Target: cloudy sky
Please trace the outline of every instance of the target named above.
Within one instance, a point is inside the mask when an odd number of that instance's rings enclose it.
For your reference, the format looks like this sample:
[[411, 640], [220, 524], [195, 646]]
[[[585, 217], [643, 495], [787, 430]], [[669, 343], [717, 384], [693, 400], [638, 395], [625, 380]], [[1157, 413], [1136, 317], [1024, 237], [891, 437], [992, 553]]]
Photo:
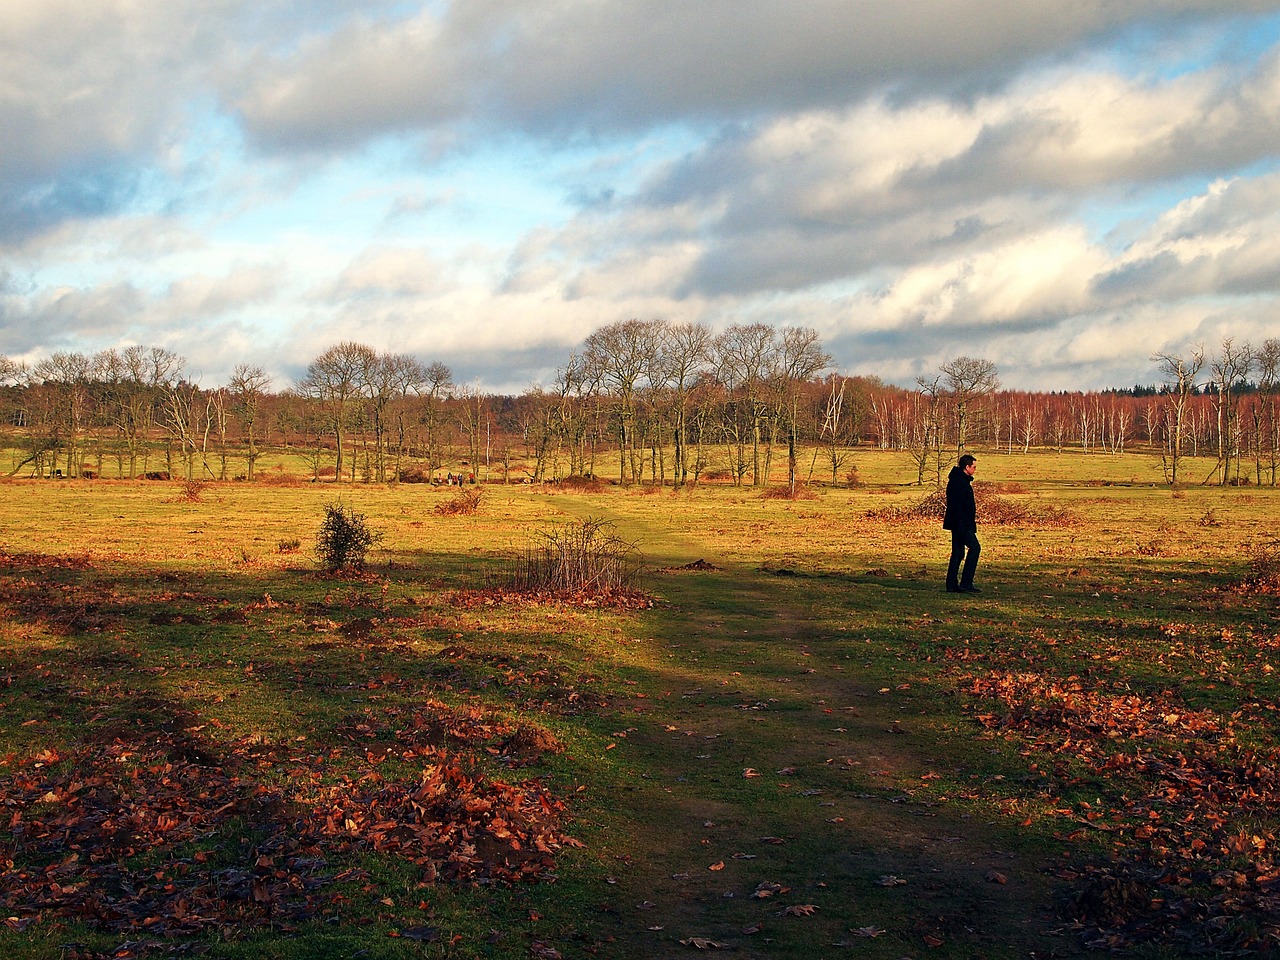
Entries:
[[222, 383], [236, 363], [260, 363], [285, 387], [319, 352], [344, 339], [448, 364], [460, 382], [507, 391], [546, 381], [594, 328], [629, 318], [812, 326], [841, 371], [907, 384], [959, 354], [993, 360], [1008, 387], [1065, 390], [1155, 382], [1151, 353], [1280, 336], [1280, 0], [169, 0], [0, 0], [0, 355], [32, 363], [52, 353], [142, 344], [177, 351], [206, 386]]

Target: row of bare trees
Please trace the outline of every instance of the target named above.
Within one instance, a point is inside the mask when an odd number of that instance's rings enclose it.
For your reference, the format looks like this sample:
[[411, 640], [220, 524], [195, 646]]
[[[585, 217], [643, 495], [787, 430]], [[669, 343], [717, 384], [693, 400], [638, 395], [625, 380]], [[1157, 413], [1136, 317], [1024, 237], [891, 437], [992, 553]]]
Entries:
[[[1181, 482], [1187, 455], [1217, 454], [1208, 482], [1277, 482], [1280, 340], [1256, 348], [1227, 339], [1212, 356], [1198, 346], [1184, 356], [1156, 355], [1163, 383], [1148, 390], [1053, 393], [1002, 390], [994, 363], [980, 358], [955, 357], [910, 389], [827, 372], [831, 362], [815, 331], [805, 328], [740, 323], [717, 333], [702, 325], [629, 320], [598, 328], [574, 351], [552, 381], [514, 398], [457, 387], [447, 366], [350, 342], [337, 343], [316, 357], [296, 384], [274, 393], [263, 369], [241, 364], [224, 387], [204, 388], [187, 375], [185, 360], [162, 348], [134, 347], [91, 355], [58, 353], [28, 369], [0, 357], [0, 381], [11, 445], [22, 448], [10, 471], [83, 475], [114, 461], [116, 476], [131, 477], [156, 470], [192, 478], [254, 477], [264, 447], [289, 446], [309, 459], [316, 476], [383, 481], [455, 461], [537, 480], [610, 471], [622, 482], [686, 483], [714, 472], [737, 483], [763, 484], [785, 464], [787, 481], [848, 476], [850, 451], [860, 443], [910, 452], [920, 482], [937, 477], [954, 454], [974, 445], [1009, 452], [1046, 448], [1122, 453], [1138, 445], [1160, 452], [1169, 482]], [[800, 442], [812, 453], [807, 464], [801, 462]]]
[[[406, 354], [381, 353], [366, 345], [344, 341], [326, 350], [309, 364], [306, 374], [296, 386], [296, 395], [310, 401], [334, 438], [336, 476], [341, 479], [348, 474], [346, 456], [348, 432], [356, 430], [361, 448], [366, 454], [363, 476], [377, 483], [400, 475], [404, 460], [414, 447], [414, 440], [424, 433], [426, 458], [434, 465], [440, 461], [441, 400], [453, 389], [452, 372], [442, 363], [425, 364]], [[349, 469], [354, 478], [356, 467], [353, 462]]]
[[[1188, 437], [1194, 444], [1202, 432], [1211, 434], [1216, 445], [1216, 462], [1208, 479], [1223, 485], [1242, 480], [1245, 457], [1252, 454], [1255, 482], [1261, 483], [1265, 469], [1274, 486], [1280, 438], [1277, 429], [1277, 389], [1280, 385], [1280, 339], [1270, 338], [1258, 347], [1225, 337], [1216, 353], [1209, 355], [1199, 344], [1184, 355], [1161, 353], [1154, 356], [1165, 379], [1167, 400], [1159, 421], [1166, 439], [1163, 449], [1166, 477], [1176, 484]], [[1203, 421], [1204, 404], [1197, 409], [1191, 403], [1207, 367], [1208, 373], [1204, 385], [1212, 402], [1213, 430], [1197, 430], [1197, 413]]]
[[204, 391], [185, 377], [185, 359], [163, 348], [135, 346], [120, 350], [111, 349], [92, 355], [59, 351], [28, 369], [0, 357], [0, 382], [16, 383], [8, 412], [9, 423], [16, 428], [22, 453], [10, 473], [29, 467], [39, 475], [46, 472], [79, 475], [89, 471], [89, 458], [96, 458], [95, 471], [100, 472], [105, 459], [115, 460], [119, 476], [133, 477], [150, 470], [161, 457], [164, 471], [174, 474], [181, 463], [188, 477], [195, 475], [197, 462], [208, 457], [213, 438], [227, 439], [232, 411], [237, 412], [247, 445], [250, 473], [258, 454], [254, 436], [255, 413], [271, 380], [258, 366], [237, 366], [227, 387]]
[[582, 473], [589, 442], [603, 424], [617, 444], [620, 481], [640, 482], [644, 477], [646, 454], [651, 478], [661, 482], [667, 477], [666, 450], [671, 449], [670, 477], [679, 485], [706, 468], [703, 447], [718, 438], [728, 453], [730, 471], [739, 484], [749, 472], [755, 484], [769, 476], [775, 449], [786, 443], [789, 481], [794, 484], [797, 474], [796, 441], [801, 425], [801, 393], [831, 363], [815, 331], [800, 327], [776, 328], [766, 324], [734, 324], [718, 335], [702, 324], [628, 320], [595, 330], [557, 375], [555, 414], [544, 442], [558, 440], [578, 452], [570, 466]]

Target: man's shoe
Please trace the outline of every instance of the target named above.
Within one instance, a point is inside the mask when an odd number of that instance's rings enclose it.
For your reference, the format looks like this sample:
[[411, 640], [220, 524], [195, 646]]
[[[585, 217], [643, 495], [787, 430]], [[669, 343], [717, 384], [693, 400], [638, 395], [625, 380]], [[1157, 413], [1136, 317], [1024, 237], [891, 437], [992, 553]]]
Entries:
[[982, 592], [980, 589], [972, 585], [967, 586], [962, 586], [958, 588], [959, 592], [976, 594]]
[[947, 585], [946, 588], [946, 592], [951, 593], [956, 593], [963, 592], [959, 586]]

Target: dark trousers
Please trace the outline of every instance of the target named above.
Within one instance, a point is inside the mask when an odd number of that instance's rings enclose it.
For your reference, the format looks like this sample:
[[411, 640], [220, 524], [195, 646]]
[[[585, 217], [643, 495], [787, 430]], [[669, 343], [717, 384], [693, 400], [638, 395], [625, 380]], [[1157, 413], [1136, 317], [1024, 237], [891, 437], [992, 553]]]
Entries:
[[[980, 552], [980, 545], [975, 531], [952, 530], [952, 545], [947, 572], [946, 585], [949, 589], [972, 587]], [[963, 560], [963, 572], [960, 568]]]

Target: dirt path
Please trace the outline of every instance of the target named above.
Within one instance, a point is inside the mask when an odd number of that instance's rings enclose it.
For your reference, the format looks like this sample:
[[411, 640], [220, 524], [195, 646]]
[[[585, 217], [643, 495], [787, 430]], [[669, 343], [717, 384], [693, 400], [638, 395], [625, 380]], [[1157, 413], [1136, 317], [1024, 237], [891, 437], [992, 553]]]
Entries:
[[602, 956], [662, 957], [719, 943], [745, 957], [814, 957], [814, 948], [863, 956], [900, 957], [928, 949], [931, 956], [1045, 956], [1075, 952], [1072, 937], [1045, 935], [1060, 924], [1046, 909], [1056, 894], [1040, 857], [1019, 853], [1013, 823], [983, 820], [928, 789], [933, 779], [966, 777], [953, 760], [955, 736], [973, 737], [973, 729], [945, 730], [936, 721], [936, 691], [871, 669], [858, 658], [858, 637], [833, 628], [829, 590], [748, 568], [673, 570], [700, 558], [697, 546], [668, 537], [645, 544], [663, 567], [657, 588], [665, 603], [637, 627], [647, 635], [624, 638], [653, 666], [618, 712], [617, 746], [630, 774], [613, 784], [601, 836], [617, 864], [603, 912], [611, 944], [600, 945]]

